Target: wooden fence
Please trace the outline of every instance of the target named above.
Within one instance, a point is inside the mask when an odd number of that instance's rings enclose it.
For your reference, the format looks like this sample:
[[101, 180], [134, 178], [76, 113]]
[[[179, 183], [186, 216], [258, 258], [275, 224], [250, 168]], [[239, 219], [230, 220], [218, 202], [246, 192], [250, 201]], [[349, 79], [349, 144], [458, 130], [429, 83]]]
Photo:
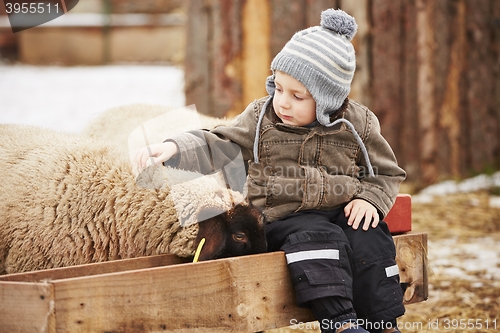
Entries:
[[357, 68], [350, 97], [369, 106], [381, 120], [383, 134], [391, 144], [401, 165], [408, 173], [409, 180], [425, 185], [444, 178], [459, 177], [500, 168], [500, 1], [491, 0], [292, 0], [206, 0], [190, 2], [188, 12], [186, 64], [186, 99], [188, 104], [195, 104], [200, 112], [216, 116], [239, 114], [251, 100], [265, 95], [264, 83], [272, 59], [296, 31], [318, 23], [321, 10], [328, 8], [341, 8], [355, 17], [360, 27], [353, 42], [357, 53]]

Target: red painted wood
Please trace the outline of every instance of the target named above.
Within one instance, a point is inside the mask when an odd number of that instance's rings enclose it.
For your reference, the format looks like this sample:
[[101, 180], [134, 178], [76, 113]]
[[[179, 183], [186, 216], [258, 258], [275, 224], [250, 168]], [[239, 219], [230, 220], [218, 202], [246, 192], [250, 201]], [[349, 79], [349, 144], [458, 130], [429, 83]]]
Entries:
[[411, 231], [412, 227], [411, 202], [411, 195], [405, 194], [399, 194], [397, 197], [394, 205], [384, 220], [388, 225], [389, 229], [392, 234], [398, 234]]

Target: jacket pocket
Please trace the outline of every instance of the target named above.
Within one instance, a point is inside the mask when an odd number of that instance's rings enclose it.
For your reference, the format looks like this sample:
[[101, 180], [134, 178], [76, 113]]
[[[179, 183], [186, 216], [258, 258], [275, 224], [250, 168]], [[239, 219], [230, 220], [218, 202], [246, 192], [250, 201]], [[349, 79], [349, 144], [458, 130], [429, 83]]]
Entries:
[[268, 178], [267, 185], [267, 192], [266, 205], [271, 206], [276, 206], [289, 204], [291, 202], [296, 202], [298, 207], [299, 207], [303, 197], [303, 193], [304, 179], [290, 178], [279, 176], [272, 175]]

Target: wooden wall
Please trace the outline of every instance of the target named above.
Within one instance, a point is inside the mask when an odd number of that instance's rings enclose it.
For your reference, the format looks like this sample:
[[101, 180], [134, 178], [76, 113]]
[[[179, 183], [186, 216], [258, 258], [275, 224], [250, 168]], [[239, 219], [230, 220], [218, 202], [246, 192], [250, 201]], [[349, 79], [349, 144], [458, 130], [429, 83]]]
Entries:
[[251, 100], [265, 95], [264, 80], [269, 73], [269, 64], [274, 56], [296, 31], [318, 23], [321, 10], [328, 8], [342, 8], [356, 18], [359, 28], [353, 41], [357, 54], [357, 68], [350, 97], [365, 104], [376, 113], [381, 122], [383, 134], [391, 144], [401, 165], [407, 170], [409, 180], [425, 185], [444, 178], [463, 177], [471, 174], [500, 168], [500, 1], [492, 0], [355, 0], [207, 0], [189, 2], [186, 62], [186, 98], [188, 104], [195, 104], [200, 112], [217, 116], [239, 114]]

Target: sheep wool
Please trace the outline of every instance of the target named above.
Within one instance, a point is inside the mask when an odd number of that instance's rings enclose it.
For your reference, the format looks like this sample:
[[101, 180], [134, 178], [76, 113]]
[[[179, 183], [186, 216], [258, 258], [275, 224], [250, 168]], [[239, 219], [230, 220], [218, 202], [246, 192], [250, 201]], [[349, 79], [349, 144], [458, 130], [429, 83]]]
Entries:
[[139, 174], [136, 180], [138, 185], [145, 188], [154, 189], [169, 189], [169, 195], [172, 200], [179, 222], [183, 226], [188, 226], [202, 221], [230, 210], [235, 206], [239, 204], [245, 204], [245, 194], [235, 191], [228, 188], [224, 175], [220, 172], [208, 175], [203, 175], [198, 173], [181, 170], [169, 167], [157, 166], [151, 166]]
[[[111, 108], [102, 112], [86, 126], [82, 134], [89, 137], [103, 140], [116, 145], [124, 149], [134, 149], [138, 147], [129, 147], [129, 137], [132, 132], [140, 126], [148, 122], [157, 128], [158, 137], [153, 136], [149, 138], [150, 142], [162, 141], [167, 138], [168, 133], [175, 134], [182, 131], [205, 128], [206, 129], [211, 129], [219, 125], [224, 125], [231, 124], [234, 120], [227, 118], [217, 118], [197, 113], [195, 117], [186, 117], [187, 111], [195, 108], [175, 108], [168, 106], [149, 104], [130, 104]], [[138, 134], [139, 140], [143, 138], [142, 133]], [[145, 146], [144, 140], [139, 145]]]
[[[18, 125], [0, 125], [0, 165], [3, 175], [0, 185], [0, 274], [19, 272], [166, 253], [172, 253], [182, 257], [193, 255], [198, 228], [196, 223], [183, 227], [179, 224], [178, 215], [179, 208], [175, 205], [166, 178], [176, 186], [184, 186], [184, 192], [196, 192], [208, 202], [192, 201], [192, 206], [185, 211], [188, 219], [201, 214], [202, 207], [216, 206], [226, 210], [228, 193], [226, 189], [218, 194], [204, 192], [204, 186], [189, 190], [184, 179], [195, 179], [193, 173], [172, 173], [167, 177], [157, 168], [144, 173], [136, 184], [127, 155], [112, 145], [90, 138], [34, 127]], [[159, 182], [151, 181], [148, 172], [160, 178]], [[213, 183], [208, 190], [214, 190]], [[216, 201], [209, 201], [212, 196]], [[177, 191], [178, 196], [183, 192]]]

